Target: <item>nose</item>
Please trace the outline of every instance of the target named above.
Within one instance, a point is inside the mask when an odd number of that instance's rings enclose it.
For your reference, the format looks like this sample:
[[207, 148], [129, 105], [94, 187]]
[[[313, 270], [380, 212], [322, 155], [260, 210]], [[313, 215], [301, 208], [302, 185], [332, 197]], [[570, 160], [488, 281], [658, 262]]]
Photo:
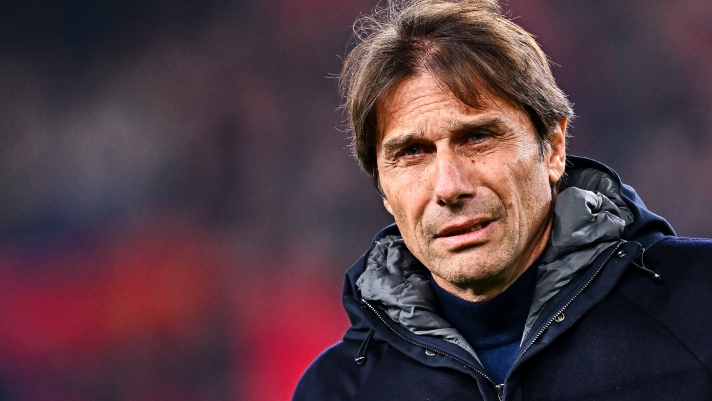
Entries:
[[433, 178], [435, 182], [433, 184], [435, 201], [439, 206], [455, 205], [466, 199], [473, 197], [475, 192], [475, 186], [469, 179], [469, 174], [465, 171], [467, 160], [463, 160], [454, 152], [450, 149], [445, 149], [438, 152], [436, 156], [435, 170]]

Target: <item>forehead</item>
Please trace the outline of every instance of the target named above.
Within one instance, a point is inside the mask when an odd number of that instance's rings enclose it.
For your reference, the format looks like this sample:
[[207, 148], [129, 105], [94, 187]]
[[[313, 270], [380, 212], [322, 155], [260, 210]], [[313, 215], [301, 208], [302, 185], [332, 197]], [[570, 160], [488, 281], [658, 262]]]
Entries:
[[451, 131], [464, 124], [492, 118], [506, 119], [511, 123], [530, 126], [531, 124], [527, 115], [517, 104], [497, 94], [486, 88], [479, 88], [479, 103], [473, 107], [465, 104], [429, 74], [421, 74], [403, 80], [393, 87], [380, 98], [376, 105], [377, 129], [376, 145], [379, 145], [385, 137], [406, 131], [410, 133], [424, 133], [424, 131], [439, 130]]

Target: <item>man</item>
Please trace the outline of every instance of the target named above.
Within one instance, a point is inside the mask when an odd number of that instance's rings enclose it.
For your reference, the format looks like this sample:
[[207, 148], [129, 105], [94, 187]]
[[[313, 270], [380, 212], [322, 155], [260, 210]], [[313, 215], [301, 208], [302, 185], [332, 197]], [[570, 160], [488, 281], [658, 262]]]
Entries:
[[381, 231], [366, 254], [347, 272], [343, 300], [352, 324], [341, 342], [323, 353], [305, 373], [295, 392], [294, 400], [635, 400], [712, 399], [712, 348], [706, 343], [712, 319], [709, 306], [712, 290], [707, 267], [712, 251], [711, 241], [676, 238], [666, 221], [648, 211], [632, 189], [622, 183], [614, 171], [594, 161], [565, 155], [566, 126], [573, 110], [551, 75], [546, 57], [529, 34], [503, 16], [495, 0], [418, 0], [391, 7], [365, 19], [360, 42], [346, 59], [341, 78], [357, 156], [364, 170], [370, 174], [396, 224]]

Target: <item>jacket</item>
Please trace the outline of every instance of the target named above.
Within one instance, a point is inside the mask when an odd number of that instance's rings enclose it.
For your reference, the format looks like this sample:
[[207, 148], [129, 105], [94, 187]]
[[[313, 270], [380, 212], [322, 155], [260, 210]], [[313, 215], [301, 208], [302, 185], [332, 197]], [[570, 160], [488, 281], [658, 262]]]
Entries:
[[369, 251], [347, 271], [342, 301], [352, 323], [342, 341], [322, 353], [305, 372], [296, 389], [293, 400], [647, 400], [712, 399], [712, 277], [709, 266], [712, 255], [712, 240], [679, 238], [665, 220], [649, 211], [631, 187], [623, 184], [615, 171], [590, 159], [569, 156], [564, 183], [555, 202], [552, 232], [542, 263], [538, 268], [537, 284], [518, 355], [503, 384], [492, 381], [474, 352], [457, 330], [437, 314], [425, 269], [407, 250], [394, 224], [379, 233]]

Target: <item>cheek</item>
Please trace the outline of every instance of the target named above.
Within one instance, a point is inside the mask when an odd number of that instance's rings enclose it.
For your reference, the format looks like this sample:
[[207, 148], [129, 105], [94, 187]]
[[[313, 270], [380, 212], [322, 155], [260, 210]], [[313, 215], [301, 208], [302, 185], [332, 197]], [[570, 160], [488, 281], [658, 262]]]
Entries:
[[522, 229], [526, 231], [536, 230], [540, 221], [546, 214], [551, 201], [551, 191], [548, 176], [548, 172], [542, 163], [529, 166], [526, 173], [517, 178], [515, 191], [517, 192], [518, 198], [517, 202], [520, 210]]
[[387, 198], [393, 210], [394, 218], [404, 220], [412, 220], [425, 206], [430, 198], [431, 190], [427, 180], [422, 171], [399, 171], [394, 174], [389, 174], [382, 182], [382, 187]]
[[[392, 185], [384, 189], [392, 210], [395, 221], [399, 227], [402, 235], [410, 248], [419, 248], [423, 238], [422, 228], [424, 216], [428, 205], [427, 186], [418, 184], [419, 183], [408, 180], [406, 181], [399, 181], [399, 185]], [[410, 249], [417, 253], [417, 249]], [[390, 182], [390, 184], [395, 184], [395, 182]]]
[[543, 163], [538, 161], [538, 155], [527, 155], [531, 157], [537, 157], [536, 161], [521, 158], [509, 164], [507, 168], [502, 170], [507, 172], [494, 181], [493, 185], [497, 186], [499, 195], [506, 207], [520, 219], [522, 224], [527, 224], [533, 216], [538, 216], [549, 202], [551, 198], [548, 176], [548, 171]]
[[393, 195], [394, 202], [390, 202], [393, 210], [393, 215], [396, 222], [402, 230], [411, 229], [416, 226], [420, 215], [418, 206], [419, 202], [416, 194], [409, 190], [402, 190]]

